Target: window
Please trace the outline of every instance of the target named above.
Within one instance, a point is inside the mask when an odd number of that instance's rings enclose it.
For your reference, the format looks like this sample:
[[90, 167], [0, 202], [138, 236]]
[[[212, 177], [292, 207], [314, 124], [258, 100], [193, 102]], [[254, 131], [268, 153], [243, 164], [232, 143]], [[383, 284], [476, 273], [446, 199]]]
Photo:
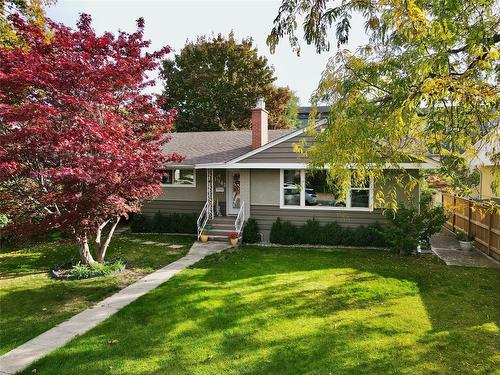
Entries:
[[351, 181], [350, 193], [351, 207], [361, 207], [366, 208], [370, 207], [370, 179], [366, 177], [365, 181], [357, 182], [353, 179]]
[[194, 169], [168, 169], [161, 171], [163, 172], [162, 181], [162, 185], [171, 186], [195, 186], [195, 174]]
[[281, 207], [296, 207], [312, 209], [345, 209], [366, 210], [371, 208], [372, 203], [373, 183], [370, 178], [360, 182], [352, 179], [350, 187], [346, 195], [341, 193], [341, 189], [329, 180], [328, 174], [326, 170], [282, 170], [282, 186]]
[[284, 196], [283, 204], [286, 206], [300, 206], [301, 200], [301, 170], [283, 170], [283, 198]]
[[340, 189], [336, 189], [335, 186], [329, 183], [327, 177], [327, 170], [320, 170], [316, 171], [306, 171], [305, 206], [330, 207], [346, 207], [346, 199], [340, 193]]

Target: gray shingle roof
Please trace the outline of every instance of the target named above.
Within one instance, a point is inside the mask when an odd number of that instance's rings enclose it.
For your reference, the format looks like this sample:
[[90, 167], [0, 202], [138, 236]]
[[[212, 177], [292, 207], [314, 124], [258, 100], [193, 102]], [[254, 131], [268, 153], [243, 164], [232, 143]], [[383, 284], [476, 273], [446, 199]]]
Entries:
[[[220, 131], [198, 132], [171, 133], [171, 141], [164, 146], [164, 154], [177, 153], [186, 157], [181, 163], [171, 163], [174, 165], [191, 165], [209, 163], [221, 163], [226, 162], [251, 151], [252, 134], [250, 129], [240, 131]], [[273, 141], [286, 135], [294, 131], [296, 129], [280, 129], [278, 130], [269, 130], [269, 142]]]

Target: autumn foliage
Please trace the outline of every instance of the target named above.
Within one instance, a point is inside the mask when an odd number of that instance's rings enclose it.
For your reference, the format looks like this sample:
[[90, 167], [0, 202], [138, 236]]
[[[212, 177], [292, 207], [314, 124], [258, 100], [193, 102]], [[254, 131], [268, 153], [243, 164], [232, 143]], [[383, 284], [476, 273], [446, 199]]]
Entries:
[[[48, 20], [51, 31], [50, 39], [37, 24], [26, 22], [14, 15], [10, 20], [18, 36], [28, 48], [0, 49], [0, 212], [12, 220], [5, 230], [19, 234], [28, 234], [56, 230], [68, 232], [80, 243], [80, 255], [85, 264], [94, 262], [88, 246], [89, 238], [95, 238], [97, 261], [102, 262], [111, 237], [120, 217], [139, 209], [144, 200], [159, 193], [162, 167], [166, 161], [180, 159], [178, 155], [162, 155], [162, 146], [168, 139], [165, 135], [172, 127], [175, 111], [162, 112], [163, 100], [143, 93], [143, 89], [152, 84], [145, 74], [157, 68], [158, 61], [169, 51], [168, 47], [153, 53], [143, 52], [150, 44], [143, 39], [143, 19], [137, 21], [137, 31], [131, 34], [126, 33], [97, 35], [92, 28], [90, 15], [82, 14], [75, 30]], [[105, 240], [100, 240], [103, 229], [108, 234]]]

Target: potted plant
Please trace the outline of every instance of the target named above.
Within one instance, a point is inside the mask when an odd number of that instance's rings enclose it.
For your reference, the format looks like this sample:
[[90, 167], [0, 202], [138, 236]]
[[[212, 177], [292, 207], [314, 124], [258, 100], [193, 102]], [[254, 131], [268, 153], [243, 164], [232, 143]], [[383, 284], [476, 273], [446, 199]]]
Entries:
[[206, 226], [204, 230], [203, 231], [200, 236], [200, 240], [203, 242], [208, 242], [209, 238], [209, 234], [212, 228], [210, 226]]
[[472, 244], [474, 240], [474, 236], [473, 236], [464, 232], [460, 231], [456, 233], [456, 235], [460, 245], [460, 248], [463, 250], [468, 251], [472, 250]]
[[235, 247], [238, 245], [239, 239], [239, 233], [235, 232], [230, 232], [228, 235], [228, 237], [232, 246]]

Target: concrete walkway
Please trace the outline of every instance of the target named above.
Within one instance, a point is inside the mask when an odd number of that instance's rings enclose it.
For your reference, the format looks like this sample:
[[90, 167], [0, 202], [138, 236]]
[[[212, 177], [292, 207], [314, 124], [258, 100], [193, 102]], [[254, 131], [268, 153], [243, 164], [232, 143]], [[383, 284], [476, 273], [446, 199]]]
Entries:
[[58, 348], [63, 346], [74, 338], [85, 333], [124, 307], [171, 278], [176, 274], [207, 256], [224, 250], [229, 247], [229, 243], [212, 241], [207, 243], [195, 242], [187, 255], [130, 285], [113, 295], [105, 299], [96, 305], [80, 313], [0, 357], [0, 374], [12, 374], [21, 371], [37, 360]]
[[500, 268], [500, 263], [489, 257], [476, 249], [469, 251], [465, 251], [460, 249], [459, 243], [454, 233], [444, 228], [440, 233], [433, 235], [431, 239], [431, 248], [434, 253], [448, 265], [473, 267], [492, 268]]

